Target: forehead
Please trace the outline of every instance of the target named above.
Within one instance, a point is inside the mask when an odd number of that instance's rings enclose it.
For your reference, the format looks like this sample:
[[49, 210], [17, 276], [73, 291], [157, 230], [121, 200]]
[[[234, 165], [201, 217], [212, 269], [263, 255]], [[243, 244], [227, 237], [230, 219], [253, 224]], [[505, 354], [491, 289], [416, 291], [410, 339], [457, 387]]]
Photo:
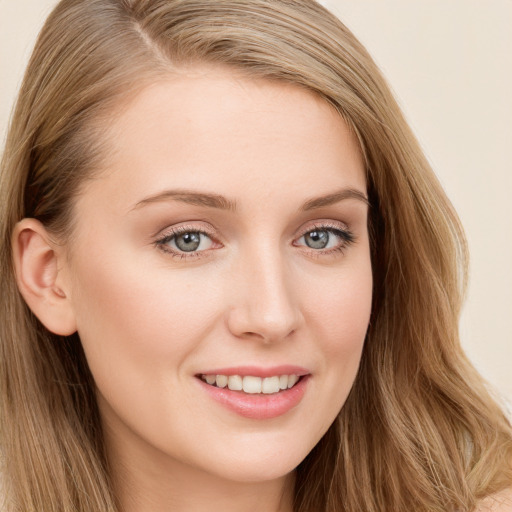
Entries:
[[356, 139], [337, 111], [318, 95], [292, 84], [245, 77], [226, 69], [197, 67], [188, 69], [146, 87], [120, 109], [114, 120], [106, 129], [106, 148], [105, 172], [99, 184], [104, 193], [117, 192], [109, 200], [120, 198], [130, 205], [142, 197], [172, 187], [206, 189], [233, 197], [248, 192], [262, 195], [262, 201], [275, 190], [282, 194], [311, 187], [311, 193], [329, 193], [332, 187], [353, 186], [365, 189], [364, 167]]

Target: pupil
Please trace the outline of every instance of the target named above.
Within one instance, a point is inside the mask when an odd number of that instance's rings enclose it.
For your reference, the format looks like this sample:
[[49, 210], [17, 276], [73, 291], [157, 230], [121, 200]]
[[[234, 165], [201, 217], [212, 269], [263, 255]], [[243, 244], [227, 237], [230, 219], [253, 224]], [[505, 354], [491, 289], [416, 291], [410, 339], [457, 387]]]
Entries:
[[326, 247], [329, 241], [329, 235], [327, 231], [323, 230], [316, 230], [312, 231], [305, 235], [305, 241], [307, 245], [311, 248], [317, 249], [321, 249]]
[[199, 247], [200, 243], [200, 233], [196, 232], [189, 232], [180, 235], [176, 237], [175, 242], [177, 247], [181, 250], [185, 252], [189, 252], [194, 251]]

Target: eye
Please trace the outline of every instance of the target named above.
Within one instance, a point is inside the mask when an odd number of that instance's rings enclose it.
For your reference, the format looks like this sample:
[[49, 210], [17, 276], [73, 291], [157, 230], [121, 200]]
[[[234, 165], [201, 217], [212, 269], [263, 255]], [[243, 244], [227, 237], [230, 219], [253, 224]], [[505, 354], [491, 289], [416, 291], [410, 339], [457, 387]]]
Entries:
[[168, 252], [183, 256], [187, 253], [198, 253], [209, 249], [213, 247], [214, 243], [210, 236], [206, 233], [198, 230], [183, 229], [179, 229], [167, 234], [156, 242], [162, 249]]
[[354, 237], [350, 231], [341, 229], [337, 227], [319, 226], [307, 232], [296, 241], [294, 245], [304, 246], [319, 251], [323, 251], [332, 249], [335, 250], [337, 249], [341, 250], [354, 241]]
[[206, 234], [199, 232], [187, 232], [174, 236], [171, 240], [170, 246], [174, 245], [174, 249], [175, 248], [184, 252], [192, 252], [209, 248], [211, 245], [211, 240]]

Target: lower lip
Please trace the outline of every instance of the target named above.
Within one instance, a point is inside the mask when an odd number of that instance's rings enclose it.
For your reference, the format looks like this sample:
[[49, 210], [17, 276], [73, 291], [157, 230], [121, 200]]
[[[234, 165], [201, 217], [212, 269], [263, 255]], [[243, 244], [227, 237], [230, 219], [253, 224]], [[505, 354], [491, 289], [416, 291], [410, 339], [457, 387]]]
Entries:
[[199, 379], [198, 380], [209, 396], [230, 410], [243, 417], [254, 419], [269, 419], [278, 417], [283, 415], [298, 405], [304, 396], [309, 376], [303, 376], [292, 388], [271, 394], [248, 394], [241, 391], [233, 391], [226, 388], [220, 388], [210, 385]]

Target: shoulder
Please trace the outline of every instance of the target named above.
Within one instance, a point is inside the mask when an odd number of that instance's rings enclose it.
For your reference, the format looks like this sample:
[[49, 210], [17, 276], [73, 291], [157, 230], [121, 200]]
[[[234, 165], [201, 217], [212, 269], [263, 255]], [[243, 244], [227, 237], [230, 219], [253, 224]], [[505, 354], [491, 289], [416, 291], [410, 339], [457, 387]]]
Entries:
[[512, 487], [490, 496], [481, 501], [475, 510], [475, 512], [512, 512]]

